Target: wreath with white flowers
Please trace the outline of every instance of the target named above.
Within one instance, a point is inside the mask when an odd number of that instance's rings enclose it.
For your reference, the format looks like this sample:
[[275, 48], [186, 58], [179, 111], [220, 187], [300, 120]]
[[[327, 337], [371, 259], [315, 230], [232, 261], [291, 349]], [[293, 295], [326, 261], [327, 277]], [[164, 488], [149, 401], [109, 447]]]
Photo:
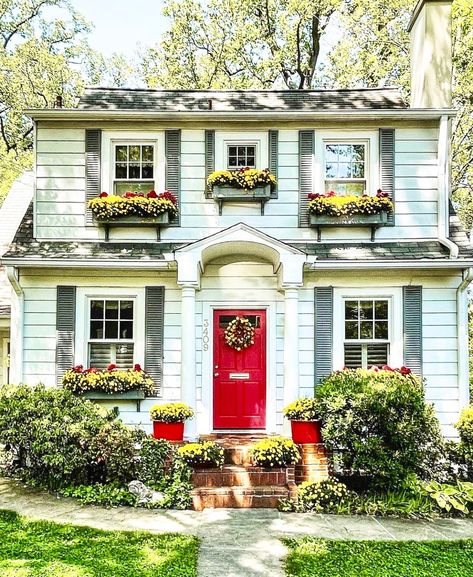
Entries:
[[244, 317], [236, 316], [228, 325], [225, 331], [224, 336], [226, 344], [235, 350], [240, 351], [249, 347], [254, 344], [254, 336], [255, 332], [248, 319]]

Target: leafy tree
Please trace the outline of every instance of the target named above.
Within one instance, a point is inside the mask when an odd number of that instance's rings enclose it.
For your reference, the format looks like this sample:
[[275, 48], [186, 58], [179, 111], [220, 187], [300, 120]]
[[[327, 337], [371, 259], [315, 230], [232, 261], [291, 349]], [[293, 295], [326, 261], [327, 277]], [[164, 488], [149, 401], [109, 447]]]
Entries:
[[150, 49], [144, 56], [142, 65], [145, 81], [150, 87], [203, 89], [210, 88], [269, 88], [275, 85], [301, 89], [312, 86], [320, 53], [322, 37], [341, 0], [208, 0], [168, 0], [163, 12], [171, 21], [171, 28], [164, 34], [161, 44], [156, 48]]

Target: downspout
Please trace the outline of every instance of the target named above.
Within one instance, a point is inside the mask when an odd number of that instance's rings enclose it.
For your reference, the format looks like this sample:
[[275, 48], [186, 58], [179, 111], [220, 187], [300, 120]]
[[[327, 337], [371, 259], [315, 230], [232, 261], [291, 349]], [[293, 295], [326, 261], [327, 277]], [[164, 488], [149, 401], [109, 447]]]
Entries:
[[469, 386], [469, 352], [468, 341], [469, 337], [468, 332], [468, 298], [467, 289], [469, 285], [473, 280], [473, 268], [468, 268], [463, 271], [463, 277], [462, 281], [458, 287], [456, 293], [457, 321], [457, 341], [459, 397], [460, 411], [470, 403]]
[[12, 310], [10, 332], [11, 346], [10, 381], [16, 384], [20, 384], [23, 379], [23, 351], [24, 345], [23, 340], [24, 318], [24, 293], [19, 282], [19, 272], [17, 267], [7, 266], [6, 271], [8, 279], [16, 294], [16, 298], [12, 298]]
[[458, 258], [459, 247], [448, 238], [449, 232], [449, 217], [450, 181], [450, 150], [451, 124], [448, 115], [443, 115], [440, 120], [439, 128], [438, 149], [438, 232], [439, 242], [448, 248], [450, 252], [450, 258], [454, 259]]

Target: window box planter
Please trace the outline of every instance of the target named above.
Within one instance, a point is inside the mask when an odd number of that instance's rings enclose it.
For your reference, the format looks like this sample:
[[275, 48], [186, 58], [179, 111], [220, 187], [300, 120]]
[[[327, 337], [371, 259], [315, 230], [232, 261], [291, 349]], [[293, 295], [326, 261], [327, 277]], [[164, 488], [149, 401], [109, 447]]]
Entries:
[[220, 185], [214, 185], [212, 191], [212, 198], [219, 203], [219, 215], [222, 215], [223, 203], [226, 201], [253, 202], [259, 202], [261, 206], [261, 214], [264, 214], [264, 205], [271, 197], [271, 184], [259, 186], [253, 189], [247, 190], [230, 186]]
[[84, 398], [95, 401], [136, 401], [137, 407], [137, 411], [140, 412], [141, 401], [145, 399], [145, 392], [141, 390], [134, 390], [120, 393], [109, 393], [101, 391], [87, 391], [81, 394]]
[[388, 211], [384, 211], [379, 213], [366, 215], [365, 214], [345, 215], [341, 216], [319, 215], [309, 214], [309, 225], [318, 229], [318, 241], [321, 241], [321, 236], [320, 227], [344, 227], [348, 226], [357, 227], [371, 227], [371, 240], [374, 241], [375, 232], [378, 227], [386, 225], [388, 221]]
[[292, 440], [297, 444], [316, 444], [322, 442], [321, 427], [321, 421], [303, 421], [291, 420]]
[[105, 230], [105, 240], [109, 241], [109, 229], [112, 227], [152, 227], [156, 228], [157, 241], [160, 241], [160, 230], [161, 226], [170, 224], [170, 217], [168, 212], [165, 212], [156, 217], [126, 216], [115, 218], [101, 219], [94, 217], [94, 221], [100, 226], [103, 226]]

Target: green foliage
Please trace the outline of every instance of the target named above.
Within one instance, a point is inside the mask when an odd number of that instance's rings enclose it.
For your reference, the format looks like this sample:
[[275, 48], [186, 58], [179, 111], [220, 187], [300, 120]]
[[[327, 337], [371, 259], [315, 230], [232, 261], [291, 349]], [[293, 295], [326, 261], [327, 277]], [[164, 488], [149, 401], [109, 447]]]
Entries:
[[165, 497], [159, 504], [161, 508], [170, 509], [189, 509], [192, 503], [190, 492], [193, 487], [190, 481], [192, 471], [186, 463], [180, 459], [175, 458], [172, 463], [170, 470], [168, 474], [161, 484], [157, 488], [163, 489]]
[[440, 428], [432, 406], [425, 403], [422, 382], [412, 374], [405, 375], [391, 371], [378, 371], [357, 369], [337, 372], [326, 378], [321, 386], [317, 387], [315, 395], [319, 402], [323, 425], [322, 432], [325, 444], [330, 449], [339, 451], [343, 468], [351, 474], [370, 476], [378, 486], [391, 487], [399, 486], [412, 473], [427, 478], [444, 448]]
[[155, 535], [143, 532], [117, 531], [103, 531], [90, 528], [28, 520], [10, 512], [0, 512], [0, 572], [3, 577], [159, 577], [197, 577], [197, 565], [198, 541], [194, 536], [166, 534]]
[[473, 540], [455, 541], [426, 541], [422, 542], [406, 541], [389, 542], [375, 541], [353, 541], [327, 540], [314, 537], [305, 537], [301, 539], [284, 539], [285, 544], [290, 548], [290, 554], [286, 560], [285, 567], [288, 577], [410, 577], [464, 577], [473, 574]]
[[314, 421], [319, 419], [319, 412], [318, 401], [314, 398], [301, 398], [292, 402], [283, 409], [283, 413], [288, 420], [301, 421]]
[[197, 443], [190, 443], [178, 448], [177, 454], [180, 459], [191, 466], [220, 467], [224, 464], [224, 451], [222, 447], [215, 442], [211, 441], [204, 441]]
[[458, 430], [461, 442], [466, 445], [473, 448], [473, 405], [471, 405], [464, 409], [461, 414], [459, 420], [456, 425], [456, 427]]
[[26, 386], [4, 386], [0, 388], [0, 442], [5, 445], [15, 459], [12, 465], [14, 472], [23, 478], [32, 480], [49, 488], [54, 489], [70, 484], [86, 483], [93, 467], [93, 460], [89, 449], [92, 441], [99, 432], [112, 418], [111, 414], [95, 405], [74, 395], [69, 391], [55, 388], [47, 389], [39, 385], [34, 387]]
[[66, 497], [70, 497], [78, 499], [81, 503], [86, 504], [100, 505], [105, 507], [128, 506], [137, 506], [137, 497], [129, 492], [127, 488], [116, 483], [106, 484], [96, 484], [88, 485], [71, 486], [60, 490], [60, 494]]
[[304, 482], [299, 485], [298, 490], [298, 510], [303, 511], [325, 512], [328, 513], [336, 512], [337, 506], [341, 506], [349, 500], [349, 492], [345, 484], [338, 481], [334, 478], [330, 478], [319, 482]]
[[136, 465], [137, 469], [136, 478], [146, 484], [151, 484], [155, 485], [163, 480], [165, 473], [166, 466], [172, 461], [173, 451], [172, 445], [167, 441], [163, 439], [156, 439], [147, 435], [143, 435], [139, 442], [139, 451]]
[[151, 407], [150, 412], [151, 419], [154, 421], [158, 421], [168, 423], [182, 422], [186, 420], [191, 419], [194, 415], [194, 410], [185, 403], [175, 403], [156, 404]]
[[441, 484], [434, 481], [422, 485], [427, 494], [435, 501], [439, 508], [448, 512], [454, 510], [466, 514], [473, 511], [473, 483], [457, 481], [455, 485], [447, 484]]
[[283, 437], [274, 436], [262, 440], [254, 444], [252, 451], [252, 457], [255, 465], [266, 467], [284, 467], [297, 463], [300, 458], [300, 454], [296, 444], [290, 439]]

